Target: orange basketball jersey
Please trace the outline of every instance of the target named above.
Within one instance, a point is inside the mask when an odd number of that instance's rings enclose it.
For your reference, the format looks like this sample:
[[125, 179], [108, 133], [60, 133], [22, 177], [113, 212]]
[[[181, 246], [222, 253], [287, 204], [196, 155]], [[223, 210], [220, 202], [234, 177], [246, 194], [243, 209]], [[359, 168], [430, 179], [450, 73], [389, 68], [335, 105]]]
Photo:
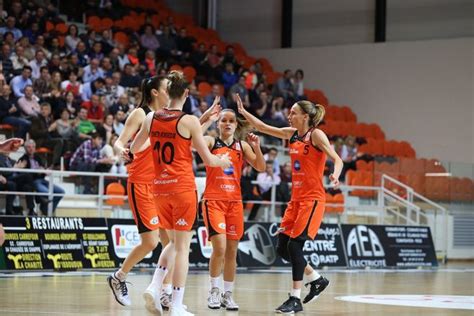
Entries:
[[323, 176], [326, 159], [326, 154], [312, 144], [311, 137], [312, 131], [315, 129], [311, 128], [307, 133], [300, 137], [296, 131], [290, 139], [289, 149], [292, 166], [292, 192], [291, 201], [297, 201], [314, 200], [325, 201], [325, 190], [323, 186]]
[[[128, 175], [129, 173], [128, 181], [131, 183], [135, 183], [152, 184], [155, 177], [155, 174], [153, 162], [152, 148], [149, 147], [144, 150], [135, 154], [130, 158], [134, 159], [127, 165]], [[145, 112], [145, 115], [151, 111], [149, 107], [140, 108]]]
[[180, 135], [177, 129], [177, 126], [181, 118], [186, 115], [183, 111], [163, 109], [155, 112], [152, 121], [150, 131], [150, 136], [151, 147], [153, 151], [153, 160], [155, 168], [155, 180], [154, 178], [155, 193], [162, 194], [178, 193], [196, 190], [195, 180], [192, 166], [193, 160], [193, 156], [191, 150], [191, 138], [186, 138]]
[[243, 162], [243, 154], [242, 145], [240, 141], [234, 139], [233, 143], [229, 146], [224, 143], [221, 139], [217, 137], [214, 145], [211, 151], [212, 154], [219, 155], [229, 154], [228, 155], [233, 165], [224, 170], [218, 167], [206, 167], [206, 188], [204, 194], [204, 199], [213, 200], [231, 200], [238, 201], [242, 200], [240, 181]]

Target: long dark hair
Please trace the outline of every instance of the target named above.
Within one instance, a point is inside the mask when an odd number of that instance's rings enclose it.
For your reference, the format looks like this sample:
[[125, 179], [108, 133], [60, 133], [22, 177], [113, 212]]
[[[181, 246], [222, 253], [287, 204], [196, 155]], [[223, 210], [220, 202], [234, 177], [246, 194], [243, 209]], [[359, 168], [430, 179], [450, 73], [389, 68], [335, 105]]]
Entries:
[[147, 78], [142, 80], [141, 84], [140, 89], [142, 96], [139, 104], [138, 107], [142, 108], [149, 105], [152, 101], [152, 99], [151, 90], [154, 89], [159, 90], [162, 81], [166, 79], [166, 77], [164, 76], [152, 76], [154, 77]]

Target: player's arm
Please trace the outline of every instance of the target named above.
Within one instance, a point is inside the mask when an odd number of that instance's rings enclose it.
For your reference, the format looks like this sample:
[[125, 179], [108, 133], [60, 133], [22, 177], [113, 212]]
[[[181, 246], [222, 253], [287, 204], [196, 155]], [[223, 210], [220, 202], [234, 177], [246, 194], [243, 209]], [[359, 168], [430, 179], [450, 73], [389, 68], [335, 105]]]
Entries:
[[246, 110], [239, 95], [237, 93], [236, 97], [238, 110], [241, 115], [243, 115], [246, 120], [254, 127], [259, 131], [266, 134], [279, 138], [284, 139], [290, 139], [296, 129], [290, 127], [280, 128], [274, 127], [264, 123]]
[[214, 138], [210, 136], [204, 136], [204, 139], [209, 150], [211, 150], [213, 147], [215, 143], [215, 138]]
[[339, 184], [339, 177], [343, 167], [343, 162], [342, 160], [331, 145], [327, 136], [324, 132], [318, 129], [314, 129], [311, 135], [312, 144], [316, 146], [320, 149], [327, 154], [328, 157], [334, 161], [334, 172], [329, 176], [332, 186], [333, 184], [336, 188]]
[[259, 137], [254, 134], [250, 133], [247, 137], [247, 142], [242, 140], [242, 147], [246, 161], [255, 169], [259, 172], [264, 172], [266, 165], [264, 157], [260, 147], [260, 141]]
[[143, 150], [149, 146], [150, 146], [149, 136], [149, 132], [154, 113], [155, 112], [150, 112], [146, 117], [146, 118], [141, 127], [139, 132], [135, 138], [130, 148], [130, 151], [134, 154]]
[[125, 146], [128, 142], [139, 129], [144, 119], [144, 112], [140, 110], [136, 109], [129, 115], [127, 119], [123, 130], [119, 137], [114, 144], [114, 150], [116, 154], [120, 156], [122, 160], [126, 161], [130, 160], [129, 154], [130, 150]]
[[211, 107], [203, 113], [199, 119], [203, 133], [205, 133], [213, 123], [217, 121], [221, 110], [220, 101], [220, 96], [216, 96], [213, 103]]
[[192, 141], [193, 146], [197, 151], [203, 161], [205, 165], [212, 167], [220, 167], [224, 169], [230, 167], [231, 163], [228, 156], [223, 156], [219, 157], [211, 153], [205, 140], [197, 117], [189, 115], [187, 115], [181, 120], [189, 130]]

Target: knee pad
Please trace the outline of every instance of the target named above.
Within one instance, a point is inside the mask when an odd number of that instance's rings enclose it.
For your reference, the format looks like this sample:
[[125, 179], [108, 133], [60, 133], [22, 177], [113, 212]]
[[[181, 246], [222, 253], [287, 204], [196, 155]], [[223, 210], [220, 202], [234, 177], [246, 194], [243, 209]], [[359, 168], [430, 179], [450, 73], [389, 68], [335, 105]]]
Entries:
[[290, 257], [288, 249], [288, 243], [290, 239], [290, 237], [284, 234], [280, 233], [278, 236], [278, 241], [276, 249], [277, 253], [285, 260], [288, 261], [290, 261]]
[[293, 281], [299, 281], [303, 280], [304, 270], [307, 263], [304, 257], [303, 251], [304, 241], [295, 239], [290, 239], [288, 246], [288, 250], [290, 257], [292, 265], [292, 269]]

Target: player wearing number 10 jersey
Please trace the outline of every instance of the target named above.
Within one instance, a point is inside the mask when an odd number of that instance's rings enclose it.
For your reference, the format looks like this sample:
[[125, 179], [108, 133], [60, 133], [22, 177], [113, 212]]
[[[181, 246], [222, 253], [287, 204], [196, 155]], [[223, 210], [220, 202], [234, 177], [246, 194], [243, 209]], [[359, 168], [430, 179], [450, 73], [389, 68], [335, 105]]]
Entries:
[[[219, 157], [211, 154], [206, 145], [198, 119], [194, 116], [183, 114], [182, 109], [188, 95], [187, 83], [181, 72], [172, 71], [168, 76], [168, 93], [171, 100], [169, 108], [151, 113], [147, 117], [131, 147], [132, 153], [148, 142], [153, 149], [153, 160], [155, 168], [155, 195], [158, 206], [161, 224], [167, 231], [171, 241], [162, 251], [158, 262], [157, 285], [161, 289], [163, 279], [170, 268], [174, 267], [172, 280], [173, 286], [172, 302], [170, 310], [170, 316], [193, 315], [183, 307], [184, 288], [188, 270], [189, 250], [191, 235], [191, 230], [197, 215], [197, 200], [192, 163], [191, 145], [195, 148], [206, 165], [215, 167], [228, 168], [231, 164], [227, 156]], [[161, 314], [160, 306], [156, 306]]]

